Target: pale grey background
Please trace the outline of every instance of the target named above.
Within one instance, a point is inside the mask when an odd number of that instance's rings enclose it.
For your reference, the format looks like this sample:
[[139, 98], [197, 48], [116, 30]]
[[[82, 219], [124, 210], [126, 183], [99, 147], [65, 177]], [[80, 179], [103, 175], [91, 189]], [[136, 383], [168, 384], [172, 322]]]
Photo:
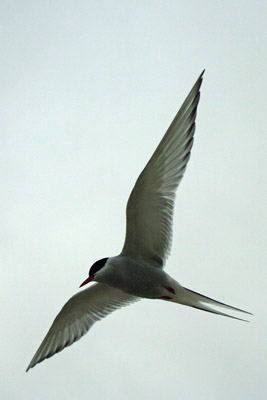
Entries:
[[[265, 187], [266, 127], [265, 107], [266, 29], [264, 2], [255, 0], [207, 1], [36, 1], [1, 1], [1, 78], [2, 82], [1, 153], [1, 332], [0, 399], [98, 399], [187, 399], [264, 399], [266, 395], [266, 312]], [[256, 313], [250, 324], [218, 317], [192, 309], [162, 302], [144, 301], [116, 313], [96, 325], [87, 336], [69, 348], [25, 374], [25, 369], [57, 313], [86, 277], [90, 266], [97, 259], [118, 253], [122, 247], [125, 229], [125, 207], [131, 188], [197, 77], [206, 68], [197, 120], [197, 131], [191, 159], [177, 196], [172, 254], [167, 265], [168, 271], [184, 285], [209, 296]]]

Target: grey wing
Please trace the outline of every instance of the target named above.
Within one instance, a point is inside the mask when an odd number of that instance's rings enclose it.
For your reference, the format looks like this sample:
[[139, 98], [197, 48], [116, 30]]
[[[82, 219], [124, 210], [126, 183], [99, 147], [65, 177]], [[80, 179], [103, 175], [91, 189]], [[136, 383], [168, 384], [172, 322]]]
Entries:
[[198, 104], [200, 96], [200, 88], [202, 81], [203, 71], [184, 102], [161, 141], [144, 169], [138, 178], [129, 198], [127, 206], [127, 222], [125, 243], [121, 254], [136, 257], [137, 254], [157, 267], [162, 268], [170, 251], [172, 238], [172, 226], [175, 195], [178, 186], [183, 176], [190, 156], [190, 152], [193, 144], [193, 138], [195, 130], [195, 122]]
[[40, 346], [36, 352], [26, 371], [45, 359], [51, 357], [56, 353], [61, 351], [66, 347], [78, 340], [87, 333], [94, 323], [116, 310], [137, 301], [140, 298], [129, 295], [117, 289], [97, 283], [89, 288], [74, 295], [64, 306], [55, 319], [52, 325]]

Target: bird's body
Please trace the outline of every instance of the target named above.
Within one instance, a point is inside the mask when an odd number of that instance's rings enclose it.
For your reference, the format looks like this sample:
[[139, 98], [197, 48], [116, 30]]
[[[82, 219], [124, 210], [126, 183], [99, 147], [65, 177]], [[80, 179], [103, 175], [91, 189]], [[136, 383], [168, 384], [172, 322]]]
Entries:
[[64, 306], [57, 316], [43, 341], [34, 356], [27, 369], [33, 368], [36, 364], [60, 351], [82, 337], [91, 327], [96, 322], [119, 308], [130, 304], [142, 298], [165, 300], [185, 305], [213, 313], [239, 319], [235, 317], [224, 313], [221, 309], [250, 313], [225, 304], [185, 288], [163, 270], [171, 248], [173, 215], [176, 190], [183, 176], [190, 156], [195, 128], [196, 113], [199, 100], [203, 72], [196, 82], [155, 151], [138, 178], [129, 198], [127, 206], [127, 225], [125, 242], [122, 251], [118, 256], [101, 259], [94, 263], [90, 269], [88, 278], [83, 282], [81, 286], [92, 281], [98, 282], [73, 296]]
[[163, 296], [171, 293], [165, 288], [170, 286], [172, 281], [174, 281], [165, 271], [159, 268], [156, 268], [149, 263], [141, 259], [136, 259], [129, 257], [119, 255], [108, 259], [107, 265], [102, 269], [97, 278], [97, 282], [108, 285], [115, 288], [120, 289], [126, 293], [143, 298], [159, 299]]

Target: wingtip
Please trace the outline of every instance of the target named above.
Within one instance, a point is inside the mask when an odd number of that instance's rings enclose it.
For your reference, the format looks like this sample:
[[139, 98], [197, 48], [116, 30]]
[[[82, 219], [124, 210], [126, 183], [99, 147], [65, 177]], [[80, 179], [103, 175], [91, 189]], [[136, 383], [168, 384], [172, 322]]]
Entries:
[[27, 367], [25, 372], [27, 373], [28, 371], [36, 365], [36, 362], [34, 362], [34, 358], [33, 358]]
[[32, 361], [31, 361], [27, 368], [25, 372], [26, 372], [26, 373], [36, 365], [36, 363], [32, 363]]
[[205, 74], [205, 69], [203, 69], [203, 70], [199, 76], [198, 80], [202, 80], [203, 78], [204, 72]]
[[203, 77], [205, 70], [206, 69], [204, 69], [199, 76], [195, 83], [195, 85], [194, 85], [192, 90], [197, 88], [199, 91], [202, 84], [203, 78]]

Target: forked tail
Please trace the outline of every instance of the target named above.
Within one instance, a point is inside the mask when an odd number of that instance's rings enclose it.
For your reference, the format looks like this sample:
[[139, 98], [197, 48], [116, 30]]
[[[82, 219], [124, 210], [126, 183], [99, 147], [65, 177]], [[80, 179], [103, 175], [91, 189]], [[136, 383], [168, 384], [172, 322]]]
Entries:
[[220, 311], [213, 308], [214, 306], [219, 308], [226, 309], [252, 315], [254, 314], [243, 310], [226, 304], [215, 300], [186, 288], [182, 287], [179, 284], [180, 288], [178, 290], [177, 295], [170, 301], [172, 301], [185, 305], [198, 309], [212, 313], [216, 314], [221, 315], [235, 319], [248, 322], [250, 322], [246, 320], [241, 318], [235, 317], [229, 314]]

